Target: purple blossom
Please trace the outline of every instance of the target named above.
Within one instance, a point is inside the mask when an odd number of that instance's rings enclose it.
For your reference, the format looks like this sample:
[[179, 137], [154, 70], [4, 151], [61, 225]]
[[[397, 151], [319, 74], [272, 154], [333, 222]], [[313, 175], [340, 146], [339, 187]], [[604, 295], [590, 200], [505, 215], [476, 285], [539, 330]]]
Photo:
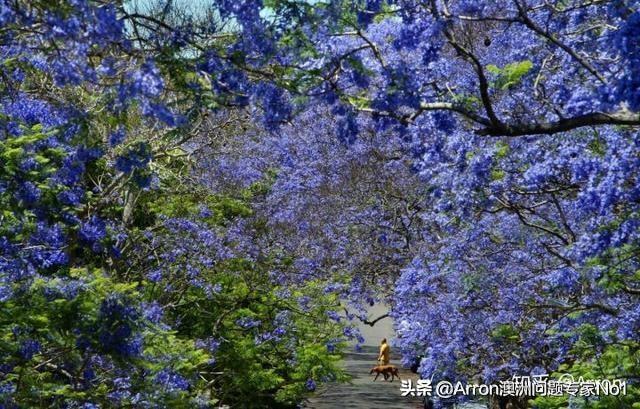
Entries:
[[163, 307], [155, 301], [151, 303], [141, 304], [141, 310], [142, 308], [144, 318], [153, 323], [160, 323], [163, 317]]
[[237, 325], [244, 329], [248, 329], [257, 327], [261, 325], [261, 321], [253, 318], [251, 317], [242, 317], [238, 319], [237, 318], [236, 323]]
[[99, 252], [102, 248], [102, 241], [107, 237], [106, 225], [105, 221], [99, 217], [94, 215], [89, 221], [82, 224], [79, 231], [79, 239], [88, 245], [95, 252]]
[[29, 339], [22, 342], [19, 349], [19, 353], [22, 358], [26, 360], [30, 360], [36, 354], [41, 351], [41, 344], [37, 340]]
[[316, 389], [316, 384], [314, 380], [310, 378], [310, 379], [307, 380], [305, 384], [305, 388], [309, 391], [315, 391]]
[[166, 391], [169, 392], [183, 391], [188, 389], [190, 385], [187, 379], [176, 373], [168, 369], [164, 369], [157, 374], [154, 379], [154, 382]]

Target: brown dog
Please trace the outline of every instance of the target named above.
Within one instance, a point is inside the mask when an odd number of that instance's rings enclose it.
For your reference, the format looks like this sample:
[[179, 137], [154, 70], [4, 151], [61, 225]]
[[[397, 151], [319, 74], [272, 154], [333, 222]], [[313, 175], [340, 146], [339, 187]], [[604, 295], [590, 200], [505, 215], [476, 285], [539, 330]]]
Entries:
[[376, 373], [374, 380], [375, 382], [381, 373], [386, 381], [390, 374], [392, 383], [395, 376], [400, 380], [397, 367], [390, 365], [379, 365], [371, 368], [370, 374]]

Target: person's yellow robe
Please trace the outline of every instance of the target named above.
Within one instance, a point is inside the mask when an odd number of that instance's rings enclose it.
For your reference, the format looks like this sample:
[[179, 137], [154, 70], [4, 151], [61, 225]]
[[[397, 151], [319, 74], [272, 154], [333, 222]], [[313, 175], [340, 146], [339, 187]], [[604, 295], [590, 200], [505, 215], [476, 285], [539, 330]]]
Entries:
[[382, 364], [383, 365], [388, 365], [390, 360], [390, 348], [388, 344], [386, 343], [382, 343], [380, 347], [380, 351], [378, 360], [380, 360]]

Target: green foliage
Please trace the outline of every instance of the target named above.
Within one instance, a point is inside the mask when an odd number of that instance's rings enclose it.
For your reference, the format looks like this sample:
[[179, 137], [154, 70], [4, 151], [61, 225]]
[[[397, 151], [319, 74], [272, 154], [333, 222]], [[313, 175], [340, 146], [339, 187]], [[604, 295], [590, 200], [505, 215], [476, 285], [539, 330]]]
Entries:
[[[70, 386], [82, 380], [85, 375], [64, 368], [74, 367], [73, 363], [78, 363], [80, 368], [91, 368], [90, 355], [83, 354], [81, 349], [73, 348], [80, 343], [89, 343], [92, 349], [100, 350], [100, 345], [92, 340], [76, 338], [78, 327], [94, 333], [99, 326], [101, 307], [107, 298], [114, 296], [132, 300], [141, 296], [135, 283], [116, 282], [99, 269], [86, 269], [74, 268], [69, 273], [69, 277], [82, 280], [83, 284], [74, 298], [70, 298], [56, 291], [60, 279], [50, 281], [36, 280], [24, 297], [0, 304], [0, 332], [0, 354], [3, 358], [3, 364], [14, 366], [14, 371], [2, 382], [13, 382], [16, 388], [15, 399], [28, 407], [62, 407], [67, 402], [80, 402], [88, 398], [109, 408], [112, 401], [108, 395], [115, 390], [114, 384], [97, 381], [85, 383], [83, 388]], [[138, 390], [153, 390], [158, 387], [152, 383], [153, 375], [163, 369], [163, 364], [154, 364], [155, 358], [171, 356], [177, 369], [185, 373], [193, 372], [204, 366], [210, 357], [205, 351], [195, 348], [193, 341], [182, 339], [157, 327], [150, 326], [142, 329], [145, 347], [145, 360], [134, 358], [130, 360], [131, 374], [143, 370], [148, 373], [149, 384], [137, 385]], [[32, 358], [22, 356], [19, 351], [22, 342], [30, 338], [47, 339], [46, 343], [41, 346], [41, 351], [55, 351], [51, 354], [36, 353]], [[189, 402], [187, 395], [181, 397], [171, 393], [158, 393], [158, 401], [174, 407], [190, 407], [186, 405], [172, 406], [175, 401]], [[109, 375], [105, 373], [94, 373], [95, 380], [110, 379]], [[68, 378], [69, 382], [66, 386], [60, 386], [59, 377]], [[29, 328], [26, 332], [17, 328]]]
[[191, 194], [169, 195], [152, 198], [154, 199], [146, 204], [142, 201], [140, 211], [149, 212], [156, 215], [161, 214], [168, 217], [185, 217], [197, 214], [201, 206], [206, 206], [213, 214], [205, 219], [212, 224], [217, 225], [223, 225], [226, 221], [241, 217], [249, 217], [252, 213], [251, 208], [242, 200], [230, 197], [209, 195], [200, 195], [196, 193]]
[[[264, 266], [240, 259], [233, 259], [219, 265], [215, 269], [206, 273], [207, 281], [221, 285], [222, 290], [213, 297], [208, 297], [205, 292], [193, 287], [189, 288], [179, 303], [170, 313], [169, 320], [182, 318], [177, 332], [191, 339], [204, 339], [212, 336], [221, 340], [219, 349], [215, 355], [215, 365], [210, 372], [217, 374], [212, 380], [215, 386], [215, 396], [225, 403], [251, 408], [272, 407], [294, 407], [308, 392], [304, 385], [309, 378], [318, 380], [346, 380], [345, 376], [338, 367], [340, 342], [333, 353], [325, 345], [342, 335], [342, 325], [326, 319], [326, 311], [339, 305], [335, 295], [324, 295], [322, 291], [323, 285], [319, 282], [309, 282], [289, 295], [286, 289], [271, 284]], [[300, 311], [296, 305], [296, 298], [308, 295], [313, 301], [313, 307], [307, 311]], [[245, 318], [261, 323], [255, 327], [246, 328], [239, 324]], [[280, 314], [286, 315], [286, 326], [277, 323]], [[277, 330], [286, 331], [275, 337], [269, 336]]]
[[507, 157], [510, 151], [510, 147], [509, 146], [506, 142], [500, 141], [496, 143], [496, 158], [501, 159], [503, 159]]
[[519, 334], [513, 326], [509, 324], [502, 324], [494, 329], [492, 333], [493, 337], [498, 340], [509, 341], [517, 341], [519, 338]]
[[60, 160], [63, 154], [60, 150], [54, 149], [47, 149], [42, 151], [30, 152], [30, 148], [35, 144], [51, 135], [43, 132], [41, 125], [36, 125], [30, 128], [22, 127], [23, 133], [20, 137], [11, 138], [4, 140], [0, 140], [0, 172], [12, 176], [16, 175], [20, 168], [21, 163], [29, 157], [32, 157], [38, 165], [37, 170], [29, 172], [20, 176], [25, 177], [34, 182], [39, 183], [45, 180], [56, 168], [55, 163]]
[[504, 68], [500, 68], [495, 65], [489, 65], [486, 67], [488, 72], [494, 75], [495, 79], [492, 84], [493, 87], [503, 90], [506, 90], [520, 83], [521, 79], [527, 74], [528, 74], [533, 67], [533, 63], [529, 60], [523, 60], [525, 61], [516, 62], [505, 65]]
[[[167, 344], [162, 337], [170, 336], [174, 345], [186, 343], [185, 351], [191, 351], [195, 340], [216, 339], [220, 344], [213, 356], [190, 353], [188, 367], [175, 365], [183, 373], [199, 369], [198, 376], [204, 379], [204, 396], [211, 400], [240, 407], [295, 407], [309, 391], [305, 385], [310, 378], [319, 384], [325, 381], [345, 381], [347, 376], [339, 369], [340, 351], [344, 347], [343, 324], [328, 319], [327, 311], [339, 309], [339, 298], [334, 294], [324, 294], [324, 281], [308, 281], [298, 286], [288, 288], [276, 284], [269, 278], [269, 271], [291, 267], [291, 258], [281, 254], [263, 254], [257, 262], [239, 256], [219, 261], [214, 265], [199, 265], [202, 286], [193, 286], [182, 270], [183, 258], [176, 258], [172, 265], [164, 265], [165, 271], [174, 271], [170, 278], [171, 291], [167, 291], [163, 283], [149, 283], [144, 276], [133, 274], [128, 278], [142, 284], [140, 297], [145, 300], [161, 300], [165, 308], [164, 319], [176, 332], [151, 338], [153, 343], [145, 347], [151, 352], [167, 354]], [[157, 239], [163, 237], [161, 220], [167, 217], [194, 220], [216, 229], [223, 228], [235, 220], [252, 217], [251, 200], [268, 192], [276, 172], [268, 172], [267, 177], [244, 190], [236, 192], [235, 197], [214, 194], [193, 186], [142, 193], [137, 204], [132, 232], [141, 243], [145, 243], [144, 226], [155, 226]], [[266, 232], [267, 222], [252, 218], [256, 232]], [[244, 318], [260, 322], [258, 326], [246, 328], [239, 324]], [[297, 300], [305, 296], [310, 300], [308, 309], [301, 311]], [[189, 400], [189, 396], [183, 396], [171, 404], [179, 407]], [[202, 288], [206, 286], [218, 286], [219, 290], [212, 294]], [[167, 237], [170, 241], [194, 240], [190, 238]], [[286, 317], [286, 325], [280, 325], [278, 317]], [[200, 214], [203, 207], [209, 211], [204, 215]], [[144, 265], [147, 261], [139, 260], [134, 263]], [[173, 351], [180, 351], [183, 347], [174, 347]]]

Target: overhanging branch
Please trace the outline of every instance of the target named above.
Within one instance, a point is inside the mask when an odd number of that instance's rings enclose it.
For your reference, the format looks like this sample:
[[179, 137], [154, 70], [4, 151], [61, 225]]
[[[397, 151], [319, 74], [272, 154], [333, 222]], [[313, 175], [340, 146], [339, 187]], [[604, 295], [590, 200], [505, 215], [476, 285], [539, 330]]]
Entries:
[[389, 314], [384, 314], [371, 321], [364, 319], [363, 321], [361, 318], [361, 321], [365, 324], [373, 327], [377, 322], [385, 318], [389, 317]]
[[394, 118], [405, 125], [409, 125], [423, 113], [429, 111], [450, 111], [455, 112], [475, 123], [484, 127], [476, 130], [475, 134], [486, 136], [502, 136], [513, 137], [545, 134], [549, 135], [589, 126], [611, 125], [640, 126], [640, 113], [635, 113], [624, 109], [613, 113], [595, 112], [550, 122], [510, 123], [500, 122], [498, 126], [494, 126], [490, 120], [468, 109], [464, 105], [448, 102], [423, 102], [413, 113], [403, 115], [393, 112], [376, 110], [371, 108], [356, 108], [356, 110], [379, 116], [384, 116]]
[[497, 128], [490, 126], [477, 131], [478, 135], [499, 136], [508, 136], [512, 137], [521, 136], [543, 134], [552, 134], [569, 131], [575, 129], [588, 126], [609, 125], [619, 125], [636, 126], [640, 125], [640, 114], [626, 111], [620, 111], [613, 113], [609, 113], [595, 112], [568, 118], [564, 118], [557, 121], [542, 123], [527, 123], [505, 124], [501, 127]]

